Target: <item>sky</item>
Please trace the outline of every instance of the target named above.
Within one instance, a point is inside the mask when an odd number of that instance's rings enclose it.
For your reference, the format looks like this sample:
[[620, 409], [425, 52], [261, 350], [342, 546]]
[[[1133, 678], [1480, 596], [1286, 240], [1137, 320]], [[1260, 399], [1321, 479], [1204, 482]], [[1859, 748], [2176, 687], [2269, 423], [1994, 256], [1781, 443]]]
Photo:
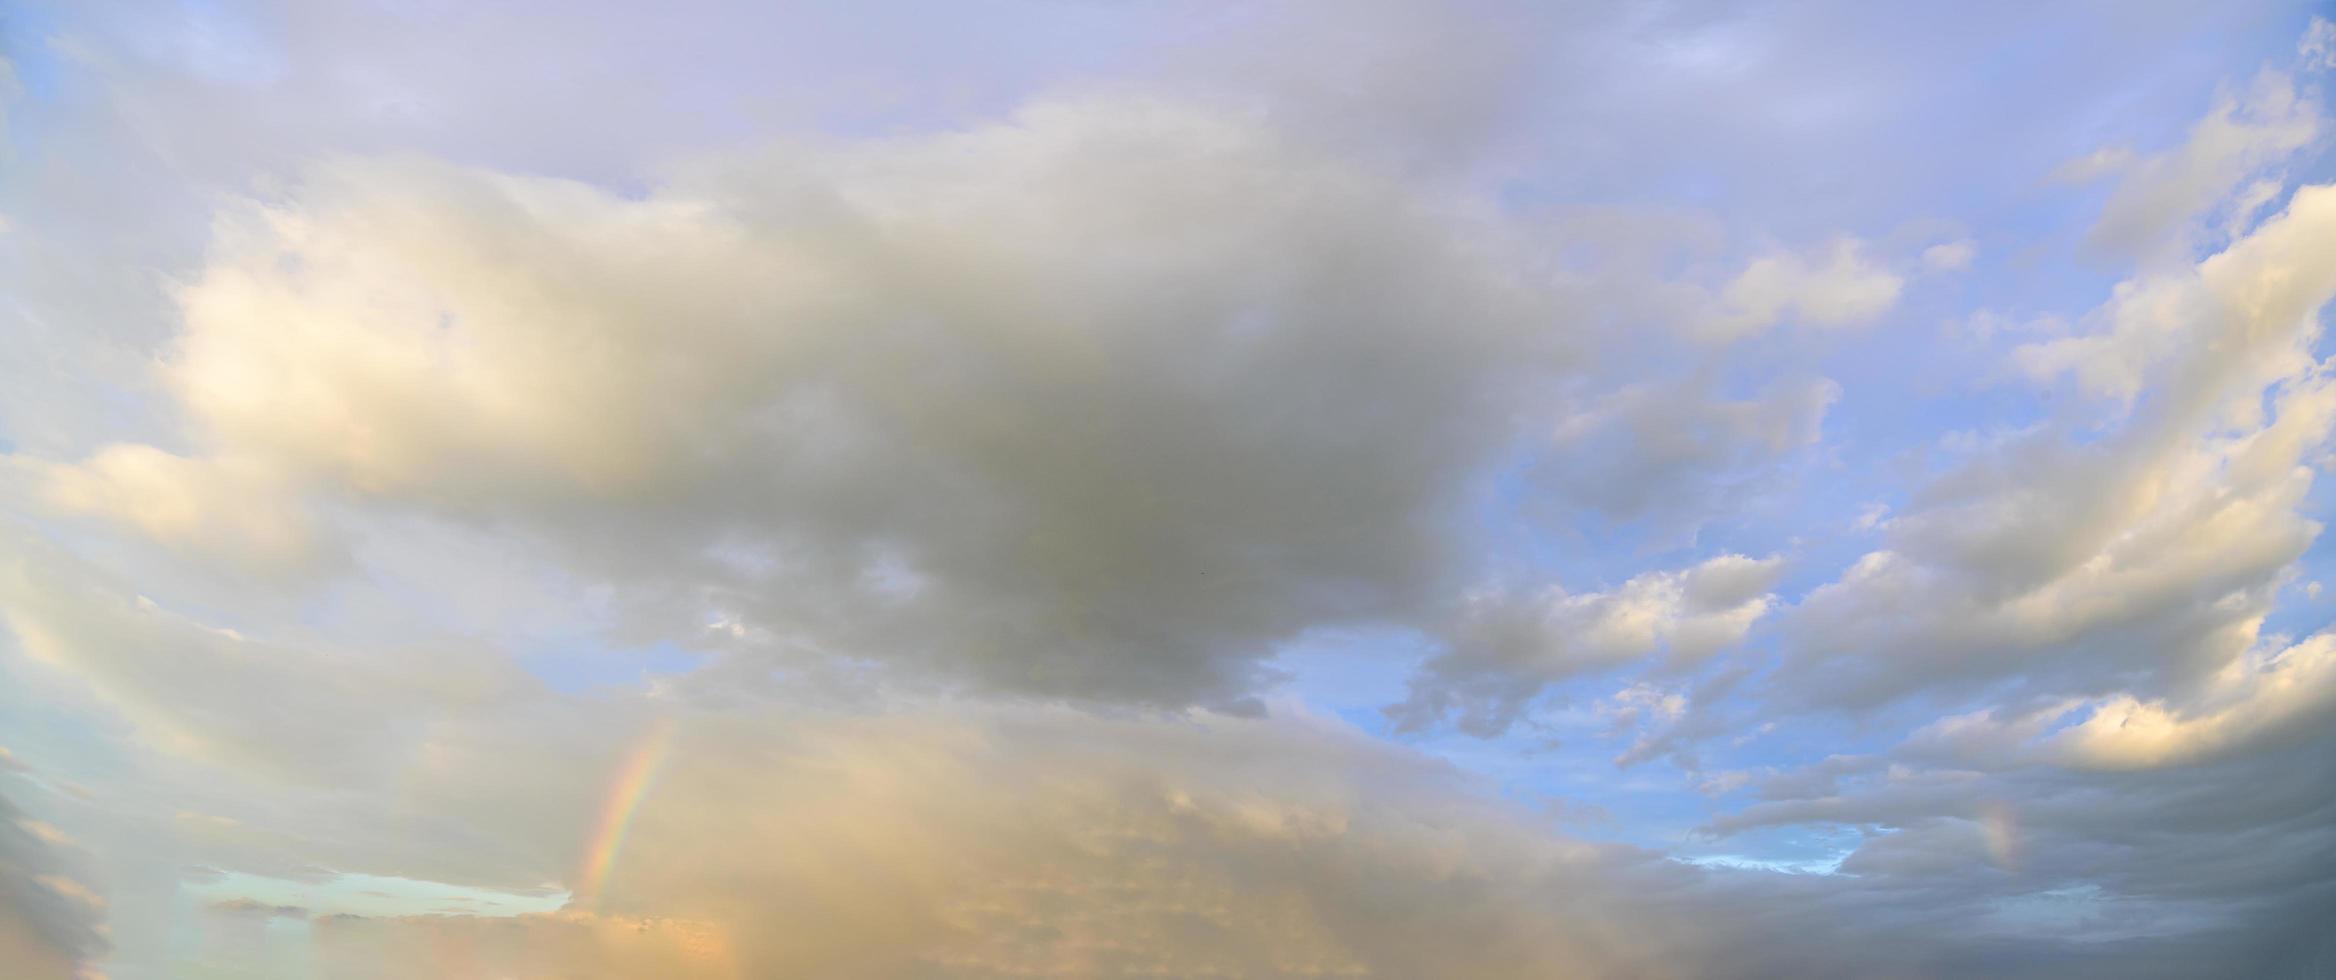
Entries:
[[2329, 155], [2336, 13], [2318, 2], [1103, 2], [774, 4], [407, 0], [0, 0], [0, 973], [48, 978], [1956, 977], [2331, 977], [2336, 951], [2336, 555], [2321, 543], [2336, 409], [2336, 158]]

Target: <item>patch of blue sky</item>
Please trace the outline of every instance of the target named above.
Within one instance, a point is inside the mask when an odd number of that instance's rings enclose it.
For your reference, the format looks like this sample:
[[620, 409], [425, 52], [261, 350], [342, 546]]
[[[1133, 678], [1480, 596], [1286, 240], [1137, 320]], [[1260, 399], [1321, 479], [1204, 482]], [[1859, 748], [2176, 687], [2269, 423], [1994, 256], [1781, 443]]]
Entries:
[[400, 877], [349, 873], [331, 874], [309, 881], [237, 872], [225, 872], [181, 885], [181, 899], [198, 907], [227, 902], [250, 902], [262, 906], [301, 909], [316, 917], [341, 914], [377, 917], [446, 914], [506, 916], [555, 912], [568, 902], [568, 892], [551, 886], [531, 892], [515, 892]]
[[[1483, 738], [1447, 729], [1396, 733], [1381, 709], [1402, 699], [1415, 666], [1434, 650], [1430, 640], [1405, 631], [1324, 631], [1285, 647], [1273, 666], [1287, 674], [1284, 693], [1376, 737], [1397, 741], [1483, 780], [1500, 795], [1532, 809], [1569, 814], [1568, 829], [1585, 837], [1656, 847], [1674, 847], [1695, 841], [1697, 828], [1718, 811], [1718, 794], [1704, 792], [1664, 758], [1624, 768], [1614, 761], [1634, 736], [1614, 730], [1595, 703], [1624, 684], [1627, 671], [1605, 671], [1557, 684], [1527, 721], [1496, 738]], [[1834, 753], [1871, 753], [1888, 747], [1895, 735], [1834, 716], [1794, 720], [1775, 730], [1749, 730], [1701, 749], [1699, 761], [1710, 771], [1779, 769]], [[1771, 838], [1753, 833], [1736, 849], [1767, 847]], [[1757, 855], [1778, 860], [1807, 860], [1809, 855], [1796, 852]]]
[[699, 668], [711, 659], [711, 654], [684, 649], [669, 642], [634, 648], [611, 648], [587, 639], [545, 645], [519, 657], [522, 668], [554, 690], [569, 694], [585, 694], [608, 688], [633, 688], [647, 685], [659, 677], [683, 676]]
[[1829, 875], [1838, 873], [1842, 862], [1850, 852], [1842, 850], [1830, 854], [1804, 858], [1765, 857], [1731, 853], [1691, 854], [1676, 851], [1671, 855], [1672, 860], [1701, 867], [1797, 874]]
[[48, 815], [55, 807], [77, 802], [89, 787], [136, 775], [136, 740], [126, 721], [106, 715], [93, 715], [79, 698], [62, 696], [55, 677], [29, 676], [43, 669], [38, 661], [24, 654], [14, 634], [0, 631], [0, 748], [5, 748], [15, 766], [0, 766], [0, 784], [17, 777], [46, 791], [38, 795], [10, 793], [8, 797], [38, 815]]
[[[9, 61], [22, 96], [35, 101], [46, 101], [54, 97], [56, 88], [70, 73], [65, 70], [52, 43], [61, 22], [41, 4], [26, 2], [0, 3], [0, 55]], [[15, 121], [13, 112], [10, 117], [12, 127]]]
[[1997, 934], [2098, 942], [2165, 936], [2218, 924], [2223, 917], [2162, 902], [2145, 911], [2136, 903], [2119, 899], [2096, 885], [2087, 883], [2000, 897], [1989, 904], [1985, 925]]

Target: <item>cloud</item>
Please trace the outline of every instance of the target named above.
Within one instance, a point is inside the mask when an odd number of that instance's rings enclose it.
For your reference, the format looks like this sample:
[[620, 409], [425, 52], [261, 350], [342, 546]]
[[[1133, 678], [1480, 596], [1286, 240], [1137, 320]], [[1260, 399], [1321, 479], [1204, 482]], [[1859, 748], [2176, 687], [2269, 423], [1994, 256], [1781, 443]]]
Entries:
[[[2287, 191], [2321, 132], [2310, 86], [2267, 73], [2164, 152], [2080, 155], [2059, 178], [2115, 181], [2094, 245], [2141, 266], [2087, 317], [2034, 309], [2100, 276], [2047, 246], [2070, 232], [2033, 177], [2160, 112], [2273, 20], [2192, 4], [2132, 5], [2108, 33], [2090, 15], [2011, 2], [1869, 18], [1846, 9], [1304, 3], [1192, 19], [1181, 7], [578, 10], [569, 5], [197, 4], [165, 12], [57, 6], [8, 116], [0, 323], [18, 357], [0, 376], [0, 735], [1, 780], [49, 793], [0, 818], [0, 963], [51, 973], [409, 976], [2282, 976], [2328, 963], [2336, 805], [2329, 643], [2314, 628], [2318, 492], [2336, 394], [2319, 350], [2336, 228], [2327, 187]], [[2038, 51], [1973, 86], [1966, 64], [1999, 52], [2007, 16]], [[1534, 799], [1601, 818], [1595, 843], [1556, 831]], [[1276, 675], [1293, 638], [1314, 661]]]
[[[804, 691], [739, 689], [708, 675], [611, 702], [528, 689], [466, 707], [440, 664], [404, 663], [391, 675], [381, 651], [319, 651], [234, 633], [119, 596], [86, 572], [13, 587], [6, 600], [16, 633], [38, 661], [85, 676], [185, 785], [156, 791], [180, 801], [223, 792], [219, 815], [182, 814], [170, 831], [174, 861], [303, 881], [308, 892], [330, 890], [342, 873], [404, 876], [514, 890], [556, 875], [569, 887], [634, 718], [663, 715], [680, 731], [592, 903], [553, 916], [310, 917], [319, 962], [368, 963], [382, 975], [488, 976], [566, 970], [689, 976], [1074, 974], [1078, 975], [1358, 973], [1505, 976], [1586, 964], [1603, 971], [1690, 971], [1713, 955], [1702, 932], [1654, 942], [1627, 938], [1622, 922], [1674, 914], [1674, 900], [1752, 915], [1724, 890], [1701, 896], [1705, 876], [1629, 849], [1569, 841], [1483, 797], [1450, 768], [1300, 714], [1269, 722], [1207, 714], [1114, 716], [1033, 704], [900, 700], [856, 712]], [[1723, 621], [1773, 579], [1772, 563], [1733, 558], [1708, 562], [1661, 584], [1689, 618], [1666, 629], [1676, 643], [1692, 642], [1696, 614]], [[280, 902], [226, 893], [236, 876], [218, 874], [206, 888], [223, 916], [300, 917]], [[211, 950], [231, 963], [276, 962], [269, 931]], [[120, 669], [120, 651], [157, 651], [174, 671], [147, 677]], [[284, 869], [286, 854], [322, 865]]]
[[31, 662], [75, 677], [159, 748], [187, 759], [330, 780], [333, 774], [378, 767], [397, 740], [396, 719], [419, 703], [441, 710], [492, 705], [529, 686], [509, 666], [455, 648], [402, 650], [390, 655], [268, 642], [166, 610], [74, 559], [22, 537], [13, 537], [14, 559], [0, 564], [0, 618]]
[[294, 905], [272, 905], [248, 898], [232, 898], [213, 902], [206, 906], [207, 911], [222, 915], [270, 918], [307, 919], [311, 912], [305, 907]]
[[2336, 195], [2328, 184], [2300, 187], [2288, 200], [2286, 209], [2192, 270], [2143, 277], [2120, 285], [2108, 304], [2091, 315], [2099, 329], [2086, 334], [2023, 345], [2012, 352], [2013, 365], [2040, 381], [2068, 375], [2090, 393], [2131, 401], [2149, 386], [2167, 406], [2160, 413], [2183, 419], [2210, 409], [2198, 400], [2231, 398], [2231, 388], [2259, 388], [2296, 373], [2307, 354], [2298, 346], [2311, 335], [2313, 314], [2329, 300], [2329, 277], [2317, 274]]
[[78, 510], [114, 514], [165, 537], [243, 540], [254, 554], [297, 551], [304, 535], [278, 524], [208, 519], [246, 498], [237, 473], [274, 473], [295, 490], [461, 521], [517, 525], [584, 574], [666, 585], [707, 602], [683, 618], [730, 617], [856, 657], [918, 662], [992, 687], [1165, 704], [1237, 693], [1275, 642], [1311, 626], [1420, 609], [1450, 568], [1438, 522], [1499, 436], [1503, 393], [1566, 365], [1567, 325], [1465, 210], [1311, 153], [1243, 120], [1150, 101], [1089, 101], [1035, 106], [1010, 123], [931, 138], [719, 161], [639, 200], [553, 179], [508, 176], [420, 161], [345, 161], [318, 169], [284, 201], [229, 213], [207, 268], [179, 290], [186, 327], [163, 372], [208, 449], [190, 458], [127, 446], [53, 472], [49, 496]]
[[2328, 673], [2336, 667], [2336, 638], [2323, 633], [2272, 652], [2256, 651], [2230, 664], [2195, 690], [2177, 697], [2139, 698], [2124, 692], [2093, 698], [2063, 698], [2020, 709], [1990, 708], [1941, 719], [1911, 734], [1898, 750], [1905, 757], [1931, 764], [1998, 771], [2024, 766], [2050, 766], [2106, 772], [2155, 770], [2215, 762], [2278, 749], [2297, 740], [2319, 737], [2336, 702], [2336, 685]]
[[1977, 244], [1969, 239], [1963, 239], [1930, 246], [1921, 253], [1924, 268], [1934, 272], [1958, 271], [1968, 268], [1977, 254]]
[[12, 974], [31, 980], [73, 980], [92, 975], [83, 971], [106, 949], [102, 928], [104, 901], [67, 871], [66, 844], [28, 817], [4, 796], [0, 796], [0, 963], [6, 963]]
[[2122, 171], [2133, 164], [2137, 156], [2130, 148], [2118, 146], [2101, 148], [2063, 163], [2049, 175], [2048, 180], [2055, 183], [2088, 183]]
[[[475, 719], [383, 692], [384, 729], [414, 740], [402, 766], [301, 771], [258, 785], [224, 767], [186, 773], [190, 788], [228, 782], [229, 804], [255, 820], [208, 820], [174, 835], [173, 860], [247, 873], [288, 852], [368, 875], [474, 876], [482, 887], [514, 888], [577, 868], [604, 791], [620, 766], [628, 719], [652, 713], [674, 719], [676, 734], [597, 895], [555, 915], [312, 916], [300, 932], [243, 932], [209, 950], [224, 965], [288, 962], [272, 943], [313, 941], [304, 959], [362, 976], [441, 975], [886, 976], [1296, 974], [1516, 976], [1561, 970], [1695, 977], [1725, 968], [1754, 976], [1876, 972], [1875, 950], [1943, 972], [1998, 972], [1969, 964], [1985, 902], [1903, 864], [1874, 882], [1692, 868], [1634, 848], [1570, 840], [1443, 764], [1295, 711], [1262, 721], [1207, 714], [1102, 713], [1013, 702], [903, 699], [855, 711], [802, 692], [739, 692], [711, 678], [611, 701], [539, 695]], [[1724, 619], [1774, 583], [1774, 562], [1728, 556], [1653, 582], [1683, 617], [1702, 609]], [[254, 709], [288, 699], [281, 687], [182, 684], [181, 717], [253, 716], [254, 742], [313, 740], [320, 731], [300, 715]], [[2123, 954], [2037, 941], [2005, 956], [2029, 970]], [[205, 886], [227, 912], [296, 917], [273, 900], [236, 901], [226, 874]], [[336, 874], [318, 869], [304, 878], [309, 891], [332, 889]], [[1659, 713], [1665, 700], [1652, 691], [1622, 701]], [[418, 731], [393, 719], [419, 712], [437, 719]], [[302, 654], [276, 646], [266, 658], [297, 665]], [[136, 622], [154, 613], [113, 605], [111, 614]], [[1949, 779], [1927, 801], [1959, 800]], [[329, 838], [270, 829], [323, 826]], [[393, 786], [401, 806], [376, 812]]]
[[703, 924], [666, 919], [595, 915], [587, 912], [564, 912], [505, 918], [452, 915], [376, 918], [348, 915], [324, 917], [314, 922], [313, 962], [334, 977], [389, 979], [423, 974], [457, 980], [511, 976], [553, 976], [618, 980], [646, 977], [698, 980], [749, 976], [736, 964], [723, 934]]
[[180, 457], [145, 445], [111, 445], [76, 465], [31, 460], [14, 461], [34, 474], [44, 503], [58, 513], [101, 517], [123, 523], [153, 540], [193, 554], [206, 561], [265, 574], [315, 567], [323, 561], [312, 525], [300, 501], [288, 494], [280, 479], [266, 470], [233, 459]]
[[2069, 372], [2091, 393], [2139, 403], [2107, 434], [2081, 440], [2070, 432], [2043, 428], [2011, 439], [1937, 479], [1889, 524], [1889, 543], [1801, 601], [1787, 619], [1797, 649], [1784, 674], [1797, 700], [1870, 705], [1936, 684], [1966, 685], [2016, 676], [2031, 693], [2098, 693], [2109, 684], [2141, 682], [2160, 692], [2188, 688], [2227, 665], [2250, 646], [2274, 586], [2319, 530], [2298, 511], [2313, 479], [2308, 463], [2336, 420], [2336, 397], [2308, 352], [2320, 311], [2336, 293], [2325, 246], [2336, 234], [2336, 187], [2298, 189], [2285, 210], [2194, 269], [2130, 280], [2092, 318], [2094, 333], [2023, 346], [2012, 361], [2040, 378]]
[[[2331, 837], [2317, 822], [2336, 807], [2322, 776], [2330, 736], [2326, 639], [2266, 636], [2279, 593], [2320, 531], [2308, 498], [2336, 413], [2325, 367], [2314, 352], [2336, 279], [2323, 272], [2336, 231], [2336, 188], [2303, 186], [2258, 222], [2260, 185], [2232, 180], [2176, 220], [2189, 222], [2222, 208], [2237, 216], [2233, 240], [2186, 268], [2153, 258], [2069, 333], [2016, 346], [2008, 364], [2035, 384], [2075, 393], [2081, 405], [2018, 431], [1962, 439], [1880, 527], [1887, 540], [1781, 615], [1785, 659], [1761, 696], [1775, 709], [1843, 709], [1866, 725], [1930, 719], [1882, 754], [1836, 756], [1755, 779], [1750, 800], [1703, 828], [1723, 841], [1785, 828], [1842, 834], [1839, 873], [1952, 893], [1991, 912], [1973, 929], [2008, 936], [2045, 929], [2106, 947], [2192, 957], [2196, 973], [2294, 971], [2331, 951], [2304, 923], [2331, 900], [2323, 881]], [[2198, 129], [2208, 145], [2228, 136], [2216, 116]]]
[[1559, 421], [1547, 452], [1536, 460], [1533, 473], [1537, 486], [1553, 491], [1557, 498], [1616, 520], [1647, 520], [1666, 529], [1691, 528], [1726, 502], [1756, 490], [1777, 464], [1819, 441], [1824, 416], [1842, 394], [1839, 385], [1822, 378], [1777, 382], [1747, 398], [1730, 398], [1695, 380], [1634, 385], [1598, 399]]
[[[1243, 720], [1204, 716], [1109, 719], [1064, 709], [931, 704], [876, 714], [742, 712], [690, 720], [594, 907], [518, 916], [320, 917], [311, 926], [317, 963], [348, 964], [349, 975], [814, 976], [1521, 976], [1565, 972], [1648, 976], [1862, 974], [1907, 967], [1935, 972], [1988, 972], [1964, 962], [1987, 946], [1939, 933], [1938, 905], [1906, 905], [1906, 883], [1693, 868], [1626, 847], [1571, 842], [1536, 820], [1480, 797], [1455, 771], [1312, 719]], [[2119, 954], [2037, 939], [2013, 969], [2048, 951], [2099, 968]], [[1968, 926], [1985, 912], [1960, 907], [1951, 919]]]
[[1417, 731], [1456, 715], [1461, 730], [1487, 737], [1505, 732], [1550, 685], [1576, 674], [1622, 665], [1660, 651], [1675, 665], [1692, 664], [1740, 640], [1772, 604], [1768, 592], [1784, 569], [1782, 559], [1721, 555], [1681, 571], [1644, 573], [1609, 591], [1574, 594], [1556, 586], [1526, 597], [1495, 591], [1473, 597], [1444, 636], [1446, 648], [1426, 663], [1412, 681], [1407, 699], [1387, 711], [1400, 728]]
[[2336, 23], [2324, 17], [2315, 17], [2299, 43], [2298, 56], [2305, 69], [2336, 69]]
[[2143, 255], [2171, 244], [2186, 245], [2178, 236], [2243, 183], [2317, 138], [2322, 129], [2322, 116], [2315, 102], [2299, 96], [2289, 75], [2265, 70], [2241, 93], [2224, 94], [2207, 117], [2196, 124], [2181, 147], [2132, 163], [2087, 238], [2096, 247], [2121, 256]]
[[2323, 633], [2266, 657], [2233, 663], [2202, 692], [2183, 703], [2162, 698], [2145, 701], [2124, 693], [2069, 708], [2085, 712], [2080, 720], [2041, 739], [2030, 755], [2078, 767], [2126, 770], [2189, 764], [2259, 747], [2262, 742], [2311, 731], [2336, 707], [2336, 638]]
[[1700, 325], [1701, 333], [1724, 340], [1758, 334], [1786, 320], [1829, 329], [1870, 323], [1895, 307], [1904, 284], [1904, 277], [1868, 259], [1864, 242], [1845, 237], [1807, 255], [1779, 250], [1755, 259], [1720, 289], [1713, 308]]
[[[1705, 829], [1726, 839], [1768, 828], [1822, 825], [1842, 829], [1853, 842], [1839, 870], [1906, 888], [1950, 890], [1968, 908], [1991, 909], [1972, 928], [1992, 933], [2042, 932], [2139, 956], [2153, 950], [2192, 961], [2188, 968], [2166, 962], [2149, 968], [2169, 973], [2230, 971], [2274, 975], [2332, 952], [2325, 939], [2306, 924], [2330, 899], [2324, 876], [2332, 836], [2317, 820], [2336, 804], [2326, 779], [2330, 729], [2293, 728], [2241, 751], [2190, 755], [2156, 768], [2102, 768], [2066, 753], [2002, 752], [2003, 747], [2025, 745], [2066, 709], [2064, 704], [2033, 712], [1951, 719], [1881, 757], [1836, 757], [1763, 781], [1759, 801], [1713, 820]], [[2153, 944], [2146, 936], [2183, 937]]]

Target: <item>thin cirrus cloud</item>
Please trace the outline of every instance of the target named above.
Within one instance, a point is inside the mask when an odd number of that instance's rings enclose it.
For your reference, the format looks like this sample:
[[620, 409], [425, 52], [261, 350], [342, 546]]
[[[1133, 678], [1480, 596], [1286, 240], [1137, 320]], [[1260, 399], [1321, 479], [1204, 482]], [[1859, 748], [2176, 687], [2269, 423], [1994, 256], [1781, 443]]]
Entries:
[[2270, 0], [2238, 10], [2136, 3], [2106, 32], [2091, 11], [1999, 6], [1881, 18], [1853, 3], [1766, 8], [1368, 4], [958, 9], [905, 2], [848, 10], [293, 4], [22, 6], [0, 22], [0, 331], [0, 455], [0, 960], [33, 977], [1950, 976], [2305, 976], [2328, 959], [2336, 703], [2316, 479], [2336, 415], [2321, 330], [2336, 287], [2336, 195], [2324, 158], [2328, 22]]

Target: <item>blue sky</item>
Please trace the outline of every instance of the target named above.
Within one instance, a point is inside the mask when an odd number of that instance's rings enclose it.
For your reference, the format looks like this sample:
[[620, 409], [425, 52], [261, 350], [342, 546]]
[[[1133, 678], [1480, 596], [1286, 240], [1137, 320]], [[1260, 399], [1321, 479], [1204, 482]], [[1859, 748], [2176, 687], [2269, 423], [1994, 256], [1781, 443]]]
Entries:
[[2313, 926], [2336, 907], [2336, 643], [2321, 469], [2336, 405], [2323, 333], [2336, 265], [2336, 160], [2327, 153], [2336, 35], [2319, 4], [1472, 3], [677, 5], [0, 2], [0, 907], [0, 958], [50, 976], [1544, 976], [2303, 976], [2335, 954]]

